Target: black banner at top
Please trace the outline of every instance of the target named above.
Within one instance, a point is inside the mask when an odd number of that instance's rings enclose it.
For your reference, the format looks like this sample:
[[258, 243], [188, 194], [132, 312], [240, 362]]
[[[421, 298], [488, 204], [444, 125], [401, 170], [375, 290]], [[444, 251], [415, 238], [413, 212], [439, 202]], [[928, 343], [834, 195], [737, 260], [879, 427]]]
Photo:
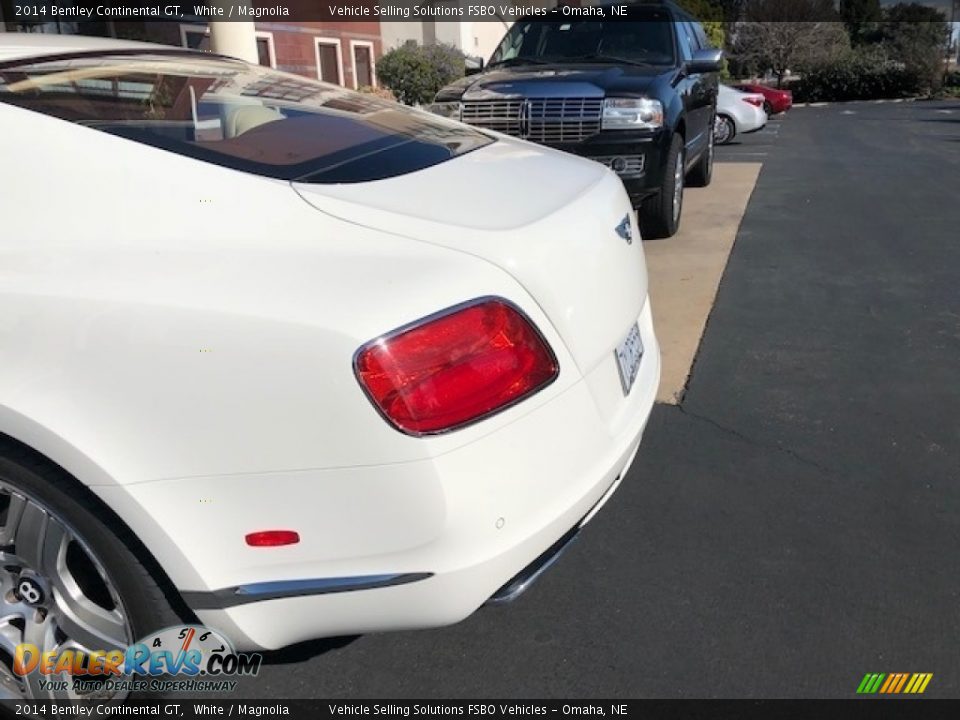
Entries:
[[[604, 20], [625, 19], [630, 5], [656, 4], [658, 0], [485, 0], [65, 0], [0, 0], [5, 22], [11, 24], [54, 22], [157, 21], [277, 21], [296, 22], [450, 21], [511, 22], [526, 18], [543, 17], [553, 11], [570, 18]], [[835, 4], [828, 0], [787, 3], [780, 0], [742, 0], [735, 2], [720, 0], [675, 0], [676, 4], [689, 9], [700, 20], [726, 20], [749, 19], [768, 22], [840, 21]], [[921, 0], [921, 4], [940, 10], [943, 19], [949, 18], [952, 0]], [[848, 7], [844, 19], [850, 20], [850, 12], [857, 11]]]
[[[527, 17], [544, 16], [558, 6], [558, 0], [494, 0], [490, 2], [479, 0], [199, 0], [192, 2], [180, 0], [12, 0], [12, 17], [4, 19], [13, 23], [36, 22], [171, 21], [195, 20], [214, 21], [282, 21], [295, 22], [314, 21], [367, 22], [390, 21], [480, 21], [511, 22]], [[579, 8], [579, 3], [565, 4], [560, 0], [568, 15], [601, 19], [617, 17], [619, 4]]]

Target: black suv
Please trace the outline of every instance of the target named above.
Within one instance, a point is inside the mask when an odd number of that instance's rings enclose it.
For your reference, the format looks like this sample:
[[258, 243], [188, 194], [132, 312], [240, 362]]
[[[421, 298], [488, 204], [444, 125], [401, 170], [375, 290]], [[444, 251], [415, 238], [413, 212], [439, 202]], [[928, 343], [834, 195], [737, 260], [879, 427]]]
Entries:
[[509, 29], [486, 67], [440, 90], [430, 108], [435, 113], [601, 161], [619, 174], [639, 214], [644, 238], [673, 236], [679, 225], [684, 183], [703, 187], [710, 183], [713, 157], [713, 126], [722, 53], [709, 47], [702, 25], [671, 2], [643, 2], [638, 4], [602, 7], [603, 19], [581, 14], [588, 8], [559, 8], [542, 17], [518, 21]]

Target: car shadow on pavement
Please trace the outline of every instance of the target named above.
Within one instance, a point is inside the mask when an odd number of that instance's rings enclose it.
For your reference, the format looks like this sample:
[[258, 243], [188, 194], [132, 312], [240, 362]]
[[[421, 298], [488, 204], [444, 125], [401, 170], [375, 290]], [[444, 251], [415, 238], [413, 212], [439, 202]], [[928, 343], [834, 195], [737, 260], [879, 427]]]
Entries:
[[362, 636], [354, 635], [315, 640], [299, 643], [277, 650], [260, 652], [265, 665], [280, 665], [300, 663], [320, 656], [332, 651], [346, 647]]

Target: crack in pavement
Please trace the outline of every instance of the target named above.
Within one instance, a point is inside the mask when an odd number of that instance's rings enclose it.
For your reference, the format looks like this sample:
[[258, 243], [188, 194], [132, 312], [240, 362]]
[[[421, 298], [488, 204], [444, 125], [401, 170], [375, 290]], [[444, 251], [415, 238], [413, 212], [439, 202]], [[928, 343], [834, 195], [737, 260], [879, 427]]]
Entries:
[[699, 422], [708, 424], [720, 431], [754, 447], [774, 450], [785, 454], [794, 460], [802, 464], [816, 469], [823, 473], [830, 475], [836, 475], [834, 470], [802, 455], [796, 451], [781, 444], [767, 442], [755, 439], [733, 428], [724, 425], [714, 419], [689, 411], [682, 403], [674, 406], [684, 415]]

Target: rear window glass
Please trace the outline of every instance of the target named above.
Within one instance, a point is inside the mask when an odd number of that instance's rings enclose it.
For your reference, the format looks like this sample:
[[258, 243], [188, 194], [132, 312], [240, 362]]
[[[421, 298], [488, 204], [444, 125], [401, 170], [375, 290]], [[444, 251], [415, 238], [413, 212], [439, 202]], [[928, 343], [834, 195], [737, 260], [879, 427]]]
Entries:
[[316, 183], [360, 182], [396, 176], [434, 165], [494, 141], [478, 130], [385, 100], [306, 78], [206, 54], [163, 53], [84, 54], [0, 66], [0, 101], [140, 142], [228, 167], [270, 177]]

